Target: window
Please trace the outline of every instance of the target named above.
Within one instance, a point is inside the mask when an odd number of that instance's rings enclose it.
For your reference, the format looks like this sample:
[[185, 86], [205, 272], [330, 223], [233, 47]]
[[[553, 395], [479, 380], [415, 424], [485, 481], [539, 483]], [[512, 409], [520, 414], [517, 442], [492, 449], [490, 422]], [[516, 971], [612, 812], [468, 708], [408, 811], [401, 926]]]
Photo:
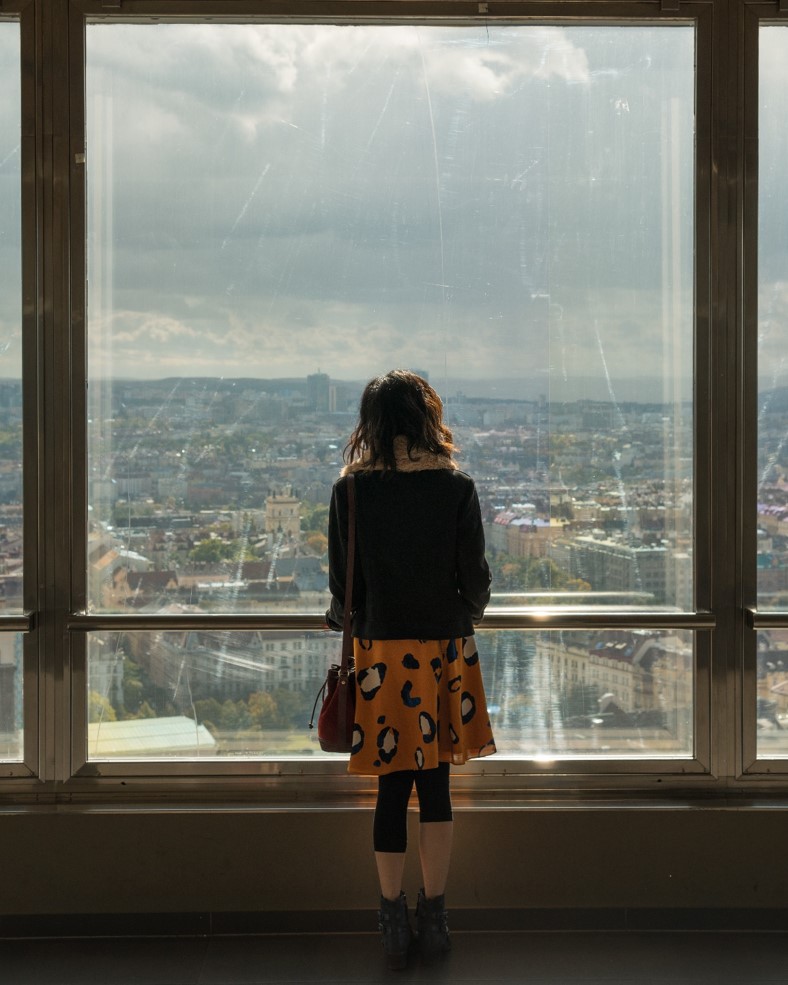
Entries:
[[[695, 30], [689, 26], [158, 24], [90, 23], [86, 43], [88, 238], [88, 448], [87, 605], [92, 613], [159, 614], [321, 612], [327, 607], [326, 506], [364, 381], [389, 366], [415, 366], [435, 383], [480, 492], [495, 578], [493, 604], [523, 613], [546, 604], [683, 613], [694, 609], [693, 306]], [[489, 700], [498, 713], [499, 744], [512, 755], [693, 756], [693, 636], [633, 628], [579, 633], [485, 632]], [[187, 731], [233, 719], [241, 733], [260, 694], [292, 709], [277, 738], [239, 744], [247, 752], [282, 754], [303, 743], [304, 695], [315, 694], [338, 641], [309, 641], [326, 659], [306, 662], [265, 649], [264, 634], [221, 631], [217, 640], [186, 632], [92, 637], [88, 648], [89, 724], [130, 736], [180, 721]], [[559, 669], [570, 652], [583, 668], [583, 683]], [[607, 658], [620, 674], [599, 674]], [[126, 753], [145, 753], [132, 737]]]
[[[788, 238], [785, 221], [786, 197], [782, 175], [788, 150], [788, 139], [780, 122], [780, 99], [788, 77], [788, 30], [785, 26], [767, 25], [760, 27], [759, 77], [758, 268], [758, 397], [757, 532], [757, 610], [776, 613], [788, 609], [788, 584], [784, 577], [788, 568], [787, 537], [788, 499], [786, 492], [786, 340], [785, 309], [788, 302], [788, 280], [785, 275]], [[788, 752], [785, 730], [788, 724], [788, 625], [780, 629], [778, 625], [757, 633], [757, 753], [764, 758], [785, 758]]]
[[637, 792], [784, 791], [788, 772], [786, 668], [784, 332], [786, 201], [780, 180], [788, 150], [779, 111], [788, 60], [788, 17], [770, 4], [682, 0], [677, 11], [638, 1], [506, 6], [504, 12], [430, 5], [326, 5], [319, 18], [296, 1], [276, 16], [258, 0], [180, 2], [72, 0], [53, 6], [6, 0], [0, 7], [0, 695], [0, 798], [142, 796], [166, 786], [169, 797], [301, 795], [359, 792], [342, 759], [321, 754], [305, 722], [339, 637], [324, 631], [327, 504], [364, 382], [397, 364], [426, 373], [439, 392], [482, 503], [495, 595], [478, 637], [500, 754], [461, 771], [465, 791], [600, 788]]
[[[21, 323], [22, 317], [21, 110], [20, 33], [18, 21], [0, 21], [0, 149], [0, 597], [4, 614], [21, 613], [23, 608], [22, 452]], [[20, 762], [23, 758], [23, 656], [22, 637], [14, 631], [0, 632], [0, 762]]]

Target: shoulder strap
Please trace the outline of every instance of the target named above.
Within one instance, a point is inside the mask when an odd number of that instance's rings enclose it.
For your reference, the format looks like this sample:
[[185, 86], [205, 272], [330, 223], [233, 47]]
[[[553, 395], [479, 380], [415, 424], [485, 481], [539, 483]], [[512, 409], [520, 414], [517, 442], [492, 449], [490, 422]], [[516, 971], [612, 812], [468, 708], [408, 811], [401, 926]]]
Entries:
[[353, 645], [351, 623], [352, 600], [354, 576], [355, 546], [356, 523], [355, 518], [355, 484], [354, 477], [351, 473], [347, 478], [346, 484], [348, 501], [348, 527], [345, 594], [341, 668], [340, 675], [347, 676], [349, 661], [353, 654]]

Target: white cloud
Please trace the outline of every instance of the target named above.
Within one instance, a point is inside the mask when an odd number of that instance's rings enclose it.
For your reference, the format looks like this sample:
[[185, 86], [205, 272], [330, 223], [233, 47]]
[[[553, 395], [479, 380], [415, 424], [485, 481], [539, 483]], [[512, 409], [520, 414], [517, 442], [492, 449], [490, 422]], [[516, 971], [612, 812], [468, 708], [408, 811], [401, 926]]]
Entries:
[[759, 66], [761, 85], [771, 87], [776, 91], [784, 93], [788, 83], [788, 27], [784, 26], [769, 25], [760, 27], [759, 36]]
[[[91, 371], [120, 375], [182, 373], [301, 375], [320, 363], [337, 376], [364, 377], [392, 364], [421, 365], [462, 377], [544, 372], [603, 373], [587, 332], [591, 308], [601, 324], [610, 370], [629, 375], [638, 359], [652, 366], [654, 313], [645, 295], [659, 296], [661, 226], [658, 109], [664, 92], [683, 92], [692, 125], [692, 32], [544, 27], [442, 27], [177, 24], [89, 26], [88, 74], [90, 107], [91, 256], [102, 258], [103, 274], [91, 277]], [[566, 308], [550, 353], [530, 297], [541, 292]], [[633, 107], [623, 123], [616, 100]], [[648, 40], [649, 61], [633, 56]], [[574, 286], [570, 297], [559, 299], [561, 284]]]

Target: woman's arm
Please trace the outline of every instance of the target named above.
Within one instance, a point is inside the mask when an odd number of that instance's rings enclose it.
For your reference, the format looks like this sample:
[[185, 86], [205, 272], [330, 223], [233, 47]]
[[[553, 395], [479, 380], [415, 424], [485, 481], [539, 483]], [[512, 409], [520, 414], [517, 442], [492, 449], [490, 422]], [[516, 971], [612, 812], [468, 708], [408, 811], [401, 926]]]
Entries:
[[332, 597], [330, 605], [326, 613], [326, 622], [330, 629], [340, 632], [343, 628], [347, 547], [347, 500], [346, 481], [340, 480], [333, 486], [329, 513], [328, 544], [329, 576], [329, 588]]
[[490, 599], [491, 574], [485, 556], [485, 541], [480, 506], [475, 486], [471, 486], [471, 492], [461, 512], [458, 527], [457, 554], [457, 569], [458, 591], [474, 622], [479, 622]]

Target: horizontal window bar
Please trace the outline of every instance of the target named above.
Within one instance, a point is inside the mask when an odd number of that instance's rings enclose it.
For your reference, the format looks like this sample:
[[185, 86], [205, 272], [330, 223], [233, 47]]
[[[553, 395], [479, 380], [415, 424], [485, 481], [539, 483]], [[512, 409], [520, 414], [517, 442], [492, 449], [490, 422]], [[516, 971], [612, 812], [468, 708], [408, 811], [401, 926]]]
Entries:
[[788, 629], [788, 611], [783, 610], [761, 611], [753, 607], [747, 607], [745, 610], [745, 616], [748, 627], [755, 629], [780, 629], [778, 628]]
[[79, 5], [88, 23], [111, 21], [121, 23], [131, 21], [144, 23], [148, 17], [155, 22], [199, 23], [220, 18], [224, 22], [280, 19], [292, 22], [305, 21], [313, 23], [344, 16], [358, 18], [363, 16], [417, 19], [422, 23], [453, 18], [476, 20], [480, 17], [498, 18], [532, 16], [547, 18], [552, 22], [580, 17], [600, 19], [599, 10], [603, 8], [605, 17], [625, 16], [634, 12], [644, 19], [657, 20], [662, 12], [673, 16], [664, 19], [672, 22], [676, 14], [710, 2], [703, 0], [699, 3], [673, 0], [589, 0], [572, 3], [572, 14], [555, 10], [563, 5], [553, 2], [535, 3], [531, 0], [496, 0], [482, 4], [475, 0], [343, 0], [329, 6], [320, 0], [294, 3], [283, 0], [256, 4], [247, 0], [218, 0], [218, 4], [200, 0], [201, 8], [198, 13], [192, 0], [83, 0]]
[[[480, 625], [480, 629], [547, 629], [646, 628], [703, 630], [715, 628], [716, 618], [711, 612], [676, 613], [618, 609], [606, 612], [597, 607], [581, 610], [557, 607], [540, 609], [525, 613], [520, 610], [499, 609], [490, 612]], [[122, 614], [80, 614], [71, 614], [67, 623], [68, 631], [123, 630], [231, 629], [240, 630], [322, 630], [326, 629], [324, 618], [313, 613], [242, 615], [226, 614], [141, 616]]]
[[493, 611], [486, 615], [480, 626], [481, 629], [582, 629], [606, 628], [627, 629], [643, 628], [666, 629], [688, 629], [692, 630], [715, 629], [716, 617], [708, 611], [678, 613], [620, 609], [605, 611], [601, 606], [578, 610], [565, 607], [539, 608], [527, 613], [503, 609]]
[[29, 612], [16, 615], [0, 615], [0, 632], [30, 632], [34, 627], [34, 613]]

